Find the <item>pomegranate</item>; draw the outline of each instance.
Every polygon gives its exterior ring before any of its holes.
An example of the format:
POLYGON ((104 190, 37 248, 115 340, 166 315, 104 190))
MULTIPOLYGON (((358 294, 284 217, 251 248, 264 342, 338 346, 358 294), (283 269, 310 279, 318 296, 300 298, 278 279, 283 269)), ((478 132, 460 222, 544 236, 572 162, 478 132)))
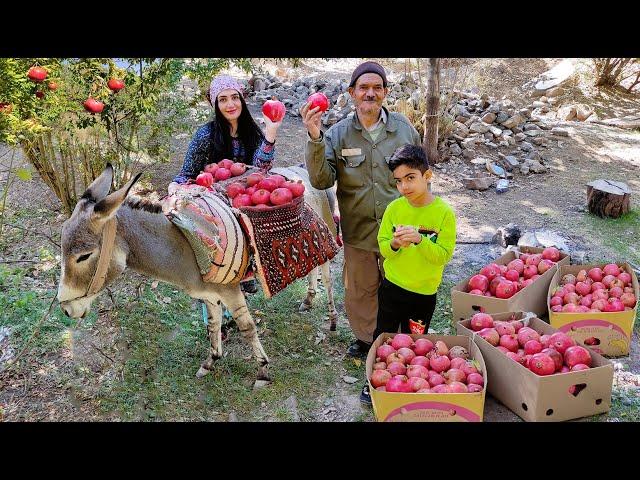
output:
POLYGON ((234 162, 232 160, 228 159, 223 159, 218 162, 219 167, 230 169, 234 162))
POLYGON ((397 375, 389 379, 385 385, 387 392, 412 393, 413 391, 409 383, 408 382, 408 378, 404 375, 397 375))
POLYGON ((630 274, 628 272, 624 271, 620 273, 617 278, 622 281, 624 285, 628 285, 631 284, 632 280, 632 278, 630 274))
POLYGON ((517 271, 520 276, 523 273, 525 265, 523 260, 519 259, 515 259, 508 263, 507 266, 508 270, 513 270, 517 271))
POLYGON ((125 83, 123 81, 119 79, 111 78, 107 83, 108 88, 114 92, 116 92, 116 93, 125 87, 125 83))
POLYGON ((508 322, 500 321, 495 321, 494 323, 494 327, 500 336, 511 334, 515 334, 515 326, 512 324, 508 322))
POLYGON ((580 301, 580 297, 577 293, 573 292, 572 293, 568 293, 564 296, 563 301, 565 305, 567 304, 571 304, 578 305, 580 301))
POLYGON ((428 376, 428 368, 425 367, 421 365, 409 365, 406 369, 406 374, 409 378, 414 377, 427 378, 428 376))
POLYGON ((531 356, 529 362, 529 369, 538 375, 542 376, 554 374, 555 370, 555 363, 553 359, 548 355, 543 353, 538 353, 531 356))
POLYGON ((621 297, 624 292, 622 288, 616 286, 609 289, 609 294, 611 299, 611 297, 617 298, 621 298, 621 297))
POLYGON ((270 200, 270 193, 268 190, 262 189, 258 189, 253 193, 251 198, 254 205, 258 205, 260 204, 267 205, 270 200))
POLYGON ((421 356, 416 356, 410 361, 410 365, 420 365, 428 369, 430 366, 429 360, 427 357, 421 356))
MULTIPOLYGON (((387 366, 386 362, 382 361, 376 361, 373 366, 373 370, 377 370, 381 369, 382 370, 386 370, 387 366)), ((381 359, 376 359, 379 360, 381 359)))
POLYGON ((211 186, 214 182, 213 176, 209 173, 204 172, 199 174, 196 178, 196 184, 206 187, 211 187, 211 186))
POLYGON ((247 168, 247 165, 241 162, 234 162, 229 169, 231 172, 232 176, 239 176, 245 173, 247 168))
POLYGON ((273 205, 284 205, 292 201, 292 194, 290 190, 286 188, 277 188, 272 191, 270 196, 270 200, 273 205))
POLYGON ((483 376, 478 373, 473 373, 467 376, 467 383, 470 384, 476 384, 482 386, 484 386, 484 380, 483 376))
POLYGON ((467 359, 469 355, 467 349, 461 346, 454 346, 449 349, 448 357, 452 360, 456 358, 460 358, 467 359))
POLYGON ((406 363, 404 357, 397 352, 393 352, 388 355, 387 356, 385 362, 389 365, 390 363, 397 362, 404 364, 406 363))
POLYGON ((538 270, 537 266, 531 265, 526 265, 523 274, 524 279, 531 279, 533 276, 538 274, 538 270))
POLYGON ((216 180, 225 180, 230 179, 232 175, 230 170, 226 168, 222 167, 220 167, 215 171, 215 176, 216 180))
POLYGON ((247 186, 250 187, 257 185, 258 183, 264 179, 264 177, 261 173, 255 172, 250 174, 246 177, 247 186))
POLYGON ((503 299, 511 298, 517 291, 517 288, 513 282, 506 280, 499 283, 496 288, 496 297, 503 299))
POLYGON ((566 284, 564 287, 567 294, 570 293, 575 293, 575 285, 573 284, 566 284))
POLYGON ((574 371, 576 371, 587 370, 591 368, 585 364, 580 363, 575 365, 569 370, 574 371))
POLYGON ((46 69, 42 67, 38 66, 34 66, 29 69, 27 75, 30 80, 37 83, 40 83, 47 77, 48 73, 46 69))
POLYGON ((525 265, 532 265, 537 267, 540 262, 543 258, 541 254, 531 254, 527 259, 525 262, 525 265))
POLYGON ((285 105, 281 102, 277 100, 267 100, 262 107, 262 113, 267 117, 273 122, 279 122, 284 118, 286 111, 285 105))
POLYGON ((630 293, 626 292, 628 293, 624 293, 620 296, 620 300, 625 307, 634 308, 636 304, 636 298, 634 294, 630 293))
POLYGON ((545 348, 539 353, 544 353, 551 357, 554 362, 555 366, 555 371, 559 371, 562 368, 563 364, 563 358, 561 354, 556 350, 552 348, 545 348))
POLYGON ((616 280, 616 277, 612 275, 605 275, 605 276, 602 280, 602 282, 605 287, 606 288, 610 288, 613 281, 616 280))
POLYGON ((530 340, 534 340, 539 341, 540 337, 539 333, 529 327, 522 327, 517 335, 518 342, 523 348, 526 342, 530 340))
POLYGON ((575 345, 567 348, 564 354, 564 363, 570 368, 577 364, 584 364, 590 366, 592 362, 590 353, 587 349, 581 346, 575 345))
POLYGON ((244 194, 240 194, 233 199, 232 204, 233 208, 238 208, 252 206, 253 204, 252 199, 251 201, 251 196, 243 193, 244 194))
POLYGON ((219 168, 217 164, 216 163, 213 163, 205 165, 204 170, 204 172, 209 173, 213 175, 215 175, 216 170, 219 168))
POLYGON ((484 292, 478 289, 473 289, 468 292, 468 293, 474 295, 479 295, 483 296, 484 294, 484 292))
POLYGON ((482 392, 483 390, 483 386, 476 384, 468 384, 467 387, 469 393, 473 393, 482 392))
POLYGON ((591 284, 591 292, 593 293, 598 290, 605 290, 606 288, 602 282, 598 281, 597 281, 591 284))
POLYGON ((423 388, 419 390, 415 393, 432 393, 432 390, 429 388, 423 388))
POLYGON ((563 306, 561 305, 555 305, 551 307, 551 311, 556 312, 562 312, 563 310, 563 306))
POLYGON ((538 273, 541 275, 552 268, 555 264, 550 260, 544 259, 543 258, 538 265, 538 273))
POLYGON ((307 102, 312 102, 309 108, 310 110, 319 107, 319 111, 324 112, 329 108, 329 101, 325 94, 321 92, 316 92, 308 97, 307 102))
POLYGON ((549 343, 550 348, 554 348, 556 350, 561 354, 564 355, 566 350, 571 347, 576 345, 576 342, 569 336, 562 332, 557 332, 551 335, 549 343))
POLYGON ((242 193, 244 193, 244 187, 241 183, 235 182, 232 183, 228 185, 227 184, 226 190, 227 196, 232 199, 233 199, 238 195, 242 193))
POLYGON ((563 276, 560 283, 562 285, 570 284, 574 284, 576 283, 576 279, 575 275, 571 274, 567 274, 563 276))
POLYGON ((563 365, 559 373, 566 373, 570 372, 570 369, 566 366, 563 365))
POLYGON ((516 335, 522 327, 523 329, 524 324, 522 322, 518 320, 510 321, 510 323, 514 326, 515 330, 516 335))
POLYGON ((452 382, 448 384, 449 390, 448 394, 449 393, 468 393, 468 391, 467 387, 464 383, 458 382, 452 382))
POLYGON ((294 199, 303 195, 305 191, 305 186, 300 179, 296 182, 286 181, 283 185, 284 187, 289 189, 292 192, 294 199))
POLYGON ((442 374, 447 379, 447 383, 456 382, 465 382, 467 377, 467 376, 462 370, 454 368, 450 368, 450 369, 442 374))
POLYGON ((616 279, 612 281, 609 288, 611 289, 617 287, 621 289, 622 289, 625 287, 625 283, 621 280, 618 278, 616 278, 616 279))
POLYGON ((433 393, 452 393, 450 388, 449 385, 441 384, 439 384, 432 388, 431 391, 433 393))
POLYGON ((438 373, 440 373, 450 368, 450 361, 448 357, 444 355, 437 355, 430 359, 430 368, 438 373))
POLYGON ((491 263, 491 264, 485 266, 481 269, 479 273, 487 278, 490 283, 496 276, 500 274, 500 267, 496 264, 495 263, 491 263))
POLYGON ((592 295, 590 294, 586 294, 588 295, 583 296, 581 300, 580 301, 580 305, 583 306, 587 307, 591 307, 593 300, 592 295))
POLYGON ((436 387, 434 386, 445 384, 445 380, 443 376, 439 374, 436 373, 432 375, 429 375, 428 379, 427 379, 431 387, 436 387))
POLYGON ((501 336, 499 340, 499 344, 505 348, 513 352, 517 352, 518 348, 518 342, 516 334, 506 334, 501 336))
POLYGON ((490 314, 483 313, 475 313, 471 318, 470 325, 473 331, 479 331, 486 328, 490 328, 494 326, 494 321, 490 314))
POLYGON ((371 385, 375 388, 385 385, 392 378, 392 374, 386 370, 382 370, 378 369, 373 371, 370 379, 371 385))
POLYGON ((462 365, 466 364, 466 360, 460 357, 456 357, 456 358, 451 359, 450 368, 453 369, 461 369, 462 365))
POLYGON ((524 348, 525 354, 531 354, 531 355, 542 352, 543 347, 542 345, 539 341, 535 340, 530 340, 525 343, 524 348))
POLYGON ((424 356, 432 350, 434 346, 432 342, 428 339, 424 338, 418 338, 415 342, 414 352, 418 356, 424 356))
POLYGON ((608 291, 603 289, 599 290, 597 290, 592 293, 592 301, 600 300, 604 300, 607 301, 609 297, 608 291))
POLYGON ((393 362, 387 364, 387 370, 393 375, 404 375, 407 371, 407 367, 402 363, 398 361, 393 361, 393 362))
POLYGON ((588 276, 587 271, 583 269, 584 270, 580 270, 576 276, 576 281, 579 282, 583 282, 587 281, 587 279, 591 280, 588 276))
POLYGON ((480 290, 485 293, 489 285, 489 280, 483 275, 478 274, 471 277, 468 284, 470 290, 480 290))
POLYGON ((269 190, 267 191, 272 192, 277 188, 277 184, 276 181, 268 178, 265 178, 258 183, 257 188, 262 189, 269 190))
POLYGON ((410 364, 412 359, 416 357, 416 355, 413 350, 407 347, 402 347, 396 352, 399 354, 403 357, 406 364, 410 364))
POLYGON ((436 351, 438 355, 442 355, 447 356, 449 352, 449 349, 445 343, 446 342, 440 341, 436 341, 435 346, 434 346, 436 351))
POLYGON ((420 377, 409 377, 408 381, 409 385, 412 389, 413 392, 417 392, 421 390, 428 389, 429 389, 429 385, 428 381, 424 378, 420 377))
POLYGON ((559 296, 553 296, 550 301, 550 305, 553 306, 559 305, 562 306, 564 302, 563 303, 563 298, 559 296))
POLYGON ((519 281, 520 276, 519 272, 513 269, 509 270, 505 273, 505 278, 510 281, 515 282, 519 281))
POLYGON ((595 282, 600 282, 603 278, 603 273, 602 269, 598 267, 593 267, 595 268, 591 268, 588 272, 588 276, 595 282))
POLYGON ((83 103, 85 110, 86 110, 91 113, 98 113, 102 112, 104 108, 104 104, 101 102, 90 97, 83 103))
POLYGON ((620 274, 620 267, 616 264, 608 264, 603 267, 603 272, 605 276, 610 275, 616 277, 620 274))
POLYGON ((506 356, 515 361, 519 363, 523 363, 522 362, 523 357, 516 353, 511 351, 507 351, 505 354, 506 356))
POLYGON ((591 291, 591 286, 588 284, 584 282, 577 282, 576 285, 576 293, 583 296, 589 294, 591 291))
POLYGON ((561 311, 565 313, 575 313, 579 311, 579 309, 577 305, 573 303, 568 303, 563 306, 561 311))
POLYGON ((467 376, 473 373, 479 373, 476 367, 472 363, 468 361, 463 365, 460 368, 467 376))
POLYGON ((623 311, 625 310, 625 306, 620 299, 613 297, 609 299, 609 300, 605 305, 603 309, 604 312, 618 312, 623 311))
POLYGON ((409 348, 414 344, 413 340, 408 334, 399 333, 394 336, 392 340, 391 345, 397 350, 404 347, 409 348))
POLYGON ((511 352, 508 349, 500 345, 496 346, 498 347, 494 347, 503 353, 506 354, 507 352, 511 352))
POLYGON ((500 341, 500 337, 498 333, 495 328, 484 328, 478 332, 479 337, 480 336, 493 346, 497 346, 500 341))
POLYGON ((545 259, 555 262, 559 261, 560 259, 560 251, 555 247, 548 247, 543 250, 542 254, 542 258, 545 259))
POLYGON ((381 360, 386 361, 387 358, 389 354, 396 352, 396 349, 394 348, 390 345, 386 344, 381 344, 376 350, 376 356, 380 358, 381 360))

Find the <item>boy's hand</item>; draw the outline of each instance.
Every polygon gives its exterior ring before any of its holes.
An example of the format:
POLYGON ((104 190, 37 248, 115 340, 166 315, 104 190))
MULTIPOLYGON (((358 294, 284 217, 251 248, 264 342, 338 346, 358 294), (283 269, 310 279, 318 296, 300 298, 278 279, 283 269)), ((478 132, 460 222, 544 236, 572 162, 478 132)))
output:
POLYGON ((394 248, 394 244, 400 247, 406 247, 412 244, 418 244, 422 241, 422 237, 415 227, 409 226, 402 226, 397 226, 393 235, 394 237, 390 245, 394 248))

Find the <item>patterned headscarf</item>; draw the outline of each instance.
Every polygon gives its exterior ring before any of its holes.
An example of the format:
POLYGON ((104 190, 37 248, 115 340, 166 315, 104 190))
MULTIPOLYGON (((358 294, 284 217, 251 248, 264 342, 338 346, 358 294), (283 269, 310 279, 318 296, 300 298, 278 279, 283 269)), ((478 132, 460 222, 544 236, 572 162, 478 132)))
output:
POLYGON ((211 103, 214 104, 216 100, 219 93, 224 90, 229 89, 233 89, 238 91, 242 96, 243 92, 243 88, 239 82, 231 76, 227 75, 220 75, 216 77, 211 81, 209 92, 210 94, 211 103))

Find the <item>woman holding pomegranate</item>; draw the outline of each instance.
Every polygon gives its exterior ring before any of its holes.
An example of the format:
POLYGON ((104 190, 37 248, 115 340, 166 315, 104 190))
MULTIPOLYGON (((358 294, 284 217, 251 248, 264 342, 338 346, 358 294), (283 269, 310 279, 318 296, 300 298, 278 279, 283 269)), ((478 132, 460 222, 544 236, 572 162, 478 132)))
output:
POLYGON ((264 134, 250 114, 242 94, 243 88, 237 80, 227 75, 219 75, 212 80, 207 97, 215 112, 214 119, 197 130, 190 144, 181 170, 169 187, 169 194, 173 193, 178 185, 194 180, 207 164, 214 163, 226 158, 234 161, 256 166, 268 171, 271 167, 274 155, 276 135, 282 121, 274 122, 264 114, 265 128, 264 134))
MULTIPOLYGON (((388 168, 392 171, 396 186, 402 196, 389 204, 385 210, 377 237, 379 248, 384 260, 385 277, 378 291, 377 325, 374 334, 374 339, 383 332, 396 333, 400 327, 402 333, 427 333, 436 303, 436 292, 442 280, 444 267, 452 259, 456 238, 456 220, 455 213, 451 206, 441 198, 432 194, 429 187, 432 175, 424 148, 408 144, 397 149, 389 160, 388 168), (424 325, 421 332, 409 329, 409 320, 421 320, 424 325)), ((368 394, 368 386, 365 384, 361 398, 368 394)))

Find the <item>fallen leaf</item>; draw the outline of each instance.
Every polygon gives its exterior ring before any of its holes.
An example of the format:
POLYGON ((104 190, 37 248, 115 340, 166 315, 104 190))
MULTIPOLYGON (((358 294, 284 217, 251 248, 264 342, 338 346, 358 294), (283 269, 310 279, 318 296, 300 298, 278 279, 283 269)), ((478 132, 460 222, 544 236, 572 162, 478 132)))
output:
POLYGON ((362 361, 359 359, 354 359, 353 361, 356 366, 359 367, 362 365, 362 361))

